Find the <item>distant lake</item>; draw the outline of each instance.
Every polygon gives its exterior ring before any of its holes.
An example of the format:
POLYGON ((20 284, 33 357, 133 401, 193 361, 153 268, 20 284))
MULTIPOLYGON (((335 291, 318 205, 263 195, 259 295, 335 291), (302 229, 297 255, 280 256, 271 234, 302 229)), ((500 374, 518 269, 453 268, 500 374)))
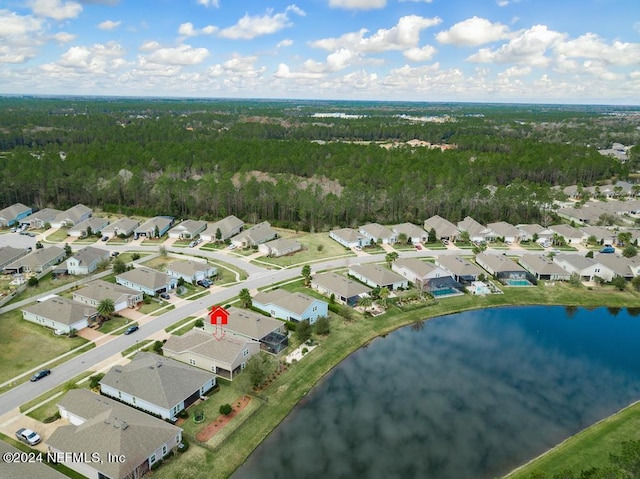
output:
POLYGON ((640 398, 639 311, 601 308, 594 310, 558 307, 515 307, 482 310, 441 317, 400 329, 354 353, 320 382, 236 472, 233 478, 370 478, 487 479, 502 475, 586 427, 640 398))

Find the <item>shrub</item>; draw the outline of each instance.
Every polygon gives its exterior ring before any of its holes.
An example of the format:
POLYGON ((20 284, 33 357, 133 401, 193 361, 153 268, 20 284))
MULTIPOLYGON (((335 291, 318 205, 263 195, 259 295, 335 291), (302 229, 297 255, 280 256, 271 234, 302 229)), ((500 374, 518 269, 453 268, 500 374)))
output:
POLYGON ((141 255, 139 253, 135 252, 133 252, 131 257, 133 261, 140 259, 141 255))
POLYGON ((297 325, 295 322, 291 321, 286 321, 285 324, 286 329, 289 331, 296 331, 297 325))
POLYGON ((188 412, 185 410, 183 410, 178 413, 178 417, 183 419, 187 419, 189 416, 188 412))
POLYGON ((323 335, 329 334, 330 330, 330 327, 329 318, 324 316, 318 318, 315 324, 315 330, 316 334, 323 335))
POLYGON ((204 325, 204 321, 200 318, 194 322, 194 326, 198 328, 202 328, 204 325))
POLYGON ((224 404, 220 406, 219 410, 220 414, 227 415, 229 415, 232 411, 232 406, 229 404, 224 404))
POLYGON ((182 442, 177 446, 177 450, 179 453, 183 453, 187 451, 189 447, 189 444, 187 440, 183 437, 182 442))
POLYGON ((89 383, 91 389, 95 389, 99 386, 99 382, 101 381, 105 374, 103 373, 97 373, 89 378, 90 382, 89 383))
POLYGON ((34 287, 38 286, 39 282, 39 280, 37 277, 33 276, 31 277, 30 277, 27 283, 29 287, 34 287))

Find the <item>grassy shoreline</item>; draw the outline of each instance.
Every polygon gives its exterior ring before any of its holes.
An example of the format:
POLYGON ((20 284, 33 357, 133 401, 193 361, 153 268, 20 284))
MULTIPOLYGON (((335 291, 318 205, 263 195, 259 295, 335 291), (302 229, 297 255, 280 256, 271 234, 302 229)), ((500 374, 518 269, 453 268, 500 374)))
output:
POLYGON ((567 284, 554 287, 539 286, 532 288, 505 288, 504 294, 488 296, 483 298, 467 295, 447 299, 408 311, 402 311, 395 307, 379 318, 358 318, 350 322, 339 320, 333 322, 331 334, 320 341, 320 346, 278 378, 262 394, 265 404, 246 421, 223 443, 213 448, 207 449, 192 443, 195 452, 165 465, 156 472, 158 479, 182 478, 181 473, 185 468, 197 472, 191 477, 211 477, 212 472, 217 477, 228 477, 241 466, 253 451, 289 414, 300 400, 336 366, 354 352, 377 338, 407 325, 420 321, 451 314, 494 307, 541 305, 597 307, 632 307, 638 304, 639 294, 630 291, 618 292, 612 288, 604 287, 588 291, 584 288, 571 288, 567 284), (198 471, 203 471, 201 475, 196 475, 198 471))

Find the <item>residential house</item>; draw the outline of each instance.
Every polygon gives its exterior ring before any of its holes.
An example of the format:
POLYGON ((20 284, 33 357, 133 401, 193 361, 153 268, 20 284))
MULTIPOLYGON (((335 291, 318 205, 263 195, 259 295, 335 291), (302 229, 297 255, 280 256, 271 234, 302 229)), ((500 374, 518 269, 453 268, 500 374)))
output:
POLYGON ((116 276, 116 282, 121 285, 144 293, 150 296, 155 296, 160 293, 174 290, 177 285, 177 278, 169 276, 170 275, 145 267, 138 267, 120 274, 116 276))
POLYGON ((142 236, 149 238, 159 238, 166 234, 172 225, 174 220, 172 217, 160 216, 156 216, 146 221, 134 229, 134 238, 137 239, 142 236))
POLYGON ((167 266, 166 273, 170 276, 176 278, 183 278, 183 280, 189 283, 194 284, 201 280, 208 279, 217 275, 217 268, 209 264, 205 261, 187 260, 179 260, 171 263, 167 266))
POLYGON ((273 230, 269 222, 265 221, 243 231, 231 239, 231 243, 240 248, 248 248, 262 244, 276 238, 278 236, 276 231, 273 230))
POLYGON ((220 233, 219 241, 224 241, 238 234, 243 230, 245 223, 233 215, 230 215, 223 219, 209 225, 200 235, 200 236, 204 241, 213 242, 217 240, 216 235, 219 229, 220 233))
POLYGON ((25 218, 21 222, 21 224, 26 224, 32 228, 44 228, 46 224, 51 225, 55 220, 58 215, 62 213, 60 210, 49 208, 45 208, 40 210, 25 218))
POLYGON ((93 213, 91 209, 82 204, 78 204, 58 214, 51 223, 51 226, 55 228, 70 227, 82 222, 91 217, 93 213))
POLYGON ((216 385, 216 376, 212 373, 154 353, 138 352, 128 364, 113 366, 100 381, 100 392, 104 395, 161 418, 172 422, 176 420, 179 413, 191 405, 216 385))
POLYGON ((627 258, 618 254, 595 254, 594 260, 613 271, 615 275, 623 277, 627 280, 631 280, 634 277, 640 275, 640 259, 637 257, 627 258))
POLYGON ((378 287, 386 287, 391 290, 408 288, 408 281, 400 275, 378 264, 364 264, 362 265, 354 265, 349 268, 349 274, 358 280, 373 288, 378 287))
POLYGON ((585 234, 576 228, 565 224, 561 224, 559 225, 555 225, 548 227, 552 232, 563 238, 567 244, 580 244, 586 239, 585 234))
POLYGON ((397 238, 393 232, 388 228, 377 223, 370 223, 360 227, 359 232, 366 238, 368 243, 374 243, 391 244, 396 242, 397 238))
POLYGON ((585 226, 579 229, 582 233, 586 242, 591 236, 595 237, 596 241, 602 244, 615 244, 617 237, 617 232, 600 226, 585 226))
POLYGON ((458 229, 462 232, 468 233, 470 242, 491 242, 495 240, 495 234, 488 228, 478 222, 470 216, 466 216, 462 221, 458 222, 458 229))
POLYGON ((222 334, 217 336, 199 329, 193 329, 181 336, 171 335, 162 347, 164 356, 209 371, 228 380, 233 380, 246 366, 247 361, 255 354, 260 352, 260 342, 232 334, 222 334))
POLYGON ((6 266, 18 260, 28 254, 30 250, 23 248, 14 248, 10 246, 2 246, 0 249, 0 271, 4 270, 5 266, 6 266))
POLYGON ((23 319, 30 322, 51 328, 57 332, 62 333, 69 333, 72 329, 78 331, 87 327, 97 318, 97 312, 95 308, 75 302, 69 299, 57 296, 53 296, 26 307, 22 309, 23 319))
POLYGON ((424 221, 424 229, 428 232, 432 229, 434 229, 436 233, 436 238, 440 240, 456 241, 460 233, 459 229, 454 224, 438 215, 435 215, 424 221))
POLYGON ((206 229, 207 225, 206 221, 193 220, 187 219, 170 229, 168 233, 169 238, 184 239, 194 239, 202 232, 206 229))
POLYGON ((10 227, 21 222, 25 218, 32 214, 32 208, 20 203, 17 203, 0 210, 0 227, 10 227))
POLYGON ((91 458, 98 454, 100 461, 60 461, 79 474, 91 479, 128 479, 139 478, 149 471, 153 465, 171 453, 182 441, 182 429, 163 420, 137 410, 110 398, 96 394, 84 388, 69 390, 57 403, 60 415, 69 424, 58 426, 47 441, 48 452, 63 457, 83 457, 91 458), (124 461, 106 459, 109 457, 124 457, 124 461))
POLYGON ((143 301, 143 293, 139 291, 117 284, 112 283, 101 280, 96 280, 87 284, 82 288, 73 292, 72 297, 74 301, 82 303, 97 308, 101 301, 108 299, 112 300, 115 307, 115 313, 127 308, 133 308, 143 301))
POLYGON ((463 284, 469 284, 475 281, 477 281, 480 276, 485 274, 480 267, 466 259, 456 255, 441 255, 435 258, 435 263, 439 266, 451 272, 454 279, 463 284))
POLYGON ((126 218, 121 218, 110 224, 102 229, 101 232, 102 236, 110 239, 116 237, 120 236, 127 237, 131 236, 136 228, 140 225, 140 221, 134 219, 126 218))
POLYGON ((100 234, 103 229, 109 225, 109 221, 107 218, 99 217, 91 217, 81 222, 76 224, 69 229, 67 234, 70 236, 84 238, 82 237, 88 236, 88 233, 96 235, 100 234))
POLYGON ((369 239, 357 230, 350 228, 342 228, 338 229, 329 231, 329 237, 347 248, 362 247, 370 244, 369 239))
POLYGON ((525 280, 531 283, 535 283, 535 278, 516 262, 504 255, 499 255, 487 253, 479 253, 476 257, 477 264, 501 281, 512 286, 523 286, 525 280))
POLYGON ((101 262, 108 261, 110 255, 109 251, 94 247, 88 246, 74 253, 66 262, 66 266, 67 274, 74 275, 87 275, 93 273, 101 262))
POLYGON ((275 240, 260 244, 258 248, 259 251, 264 254, 275 258, 295 253, 296 252, 302 250, 302 246, 297 240, 286 238, 280 238, 275 240))
POLYGON ((515 226, 517 227, 521 234, 521 241, 534 241, 534 236, 537 242, 543 243, 551 240, 553 236, 553 232, 547 228, 542 227, 538 224, 520 224, 515 226))
POLYGON ((213 325, 210 323, 205 323, 204 331, 215 332, 216 328, 221 327, 224 332, 243 337, 250 340, 259 342, 261 350, 276 354, 288 346, 288 338, 285 322, 252 311, 233 307, 231 307, 226 310, 228 313, 226 324, 218 325, 213 325))
POLYGON ((355 306, 360 298, 369 295, 371 288, 349 278, 334 272, 329 272, 314 275, 311 282, 311 287, 315 290, 326 296, 331 297, 337 302, 350 306, 355 306))
POLYGON ((597 277, 601 278, 606 281, 611 281, 616 275, 615 271, 595 260, 595 259, 576 254, 565 254, 554 254, 553 261, 567 271, 571 275, 575 273, 579 276, 582 281, 592 281, 597 277))
POLYGON ((317 318, 328 316, 328 303, 302 293, 293 293, 280 289, 270 291, 257 293, 252 299, 253 306, 269 314, 273 317, 289 321, 298 321, 307 320, 312 324, 316 323, 317 318))
POLYGON ((556 212, 558 216, 567 220, 578 224, 585 225, 596 223, 600 220, 600 216, 604 213, 600 208, 590 207, 586 205, 580 208, 570 207, 559 208, 556 212))
POLYGON ((408 241, 414 244, 422 243, 426 243, 428 238, 427 232, 422 228, 414 224, 410 223, 402 223, 392 227, 392 230, 397 239, 401 234, 406 235, 408 241))
POLYGON ((519 258, 519 263, 539 280, 549 280, 551 281, 562 280, 566 281, 570 279, 570 273, 568 272, 548 257, 542 254, 526 254, 519 258))
POLYGON ((463 288, 461 284, 454 280, 453 275, 448 271, 432 263, 415 258, 399 258, 392 263, 392 270, 403 276, 413 283, 418 289, 429 292, 437 296, 441 296, 445 294, 462 294, 463 288))
MULTIPOLYGON (((2 465, 2 473, 5 478, 54 479, 69 479, 69 476, 65 475, 49 466, 46 461, 40 462, 38 459, 32 462, 28 461, 22 462, 18 461, 14 462, 5 460, 2 465)), ((0 456, 7 458, 20 458, 25 452, 14 447, 4 441, 0 441, 0 456)), ((40 458, 37 454, 34 458, 40 458)))
POLYGON ((504 242, 508 244, 520 242, 522 236, 520 230, 513 225, 504 221, 499 221, 501 222, 496 222, 487 224, 487 228, 492 231, 492 236, 496 238, 503 238, 504 242))
POLYGON ((57 246, 51 246, 40 249, 36 249, 24 256, 4 267, 4 271, 9 274, 30 272, 35 273, 40 273, 44 271, 48 268, 62 261, 65 257, 65 253, 63 249, 57 246))

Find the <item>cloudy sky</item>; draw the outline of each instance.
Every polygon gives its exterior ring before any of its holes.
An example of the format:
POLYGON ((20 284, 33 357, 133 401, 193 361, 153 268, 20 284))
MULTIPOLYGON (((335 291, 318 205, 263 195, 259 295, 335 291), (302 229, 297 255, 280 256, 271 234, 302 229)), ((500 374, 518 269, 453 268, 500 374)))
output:
POLYGON ((640 3, 636 0, 305 0, 257 0, 0 0, 0 94, 75 94, 204 97, 462 101, 487 101, 640 104, 640 3))

